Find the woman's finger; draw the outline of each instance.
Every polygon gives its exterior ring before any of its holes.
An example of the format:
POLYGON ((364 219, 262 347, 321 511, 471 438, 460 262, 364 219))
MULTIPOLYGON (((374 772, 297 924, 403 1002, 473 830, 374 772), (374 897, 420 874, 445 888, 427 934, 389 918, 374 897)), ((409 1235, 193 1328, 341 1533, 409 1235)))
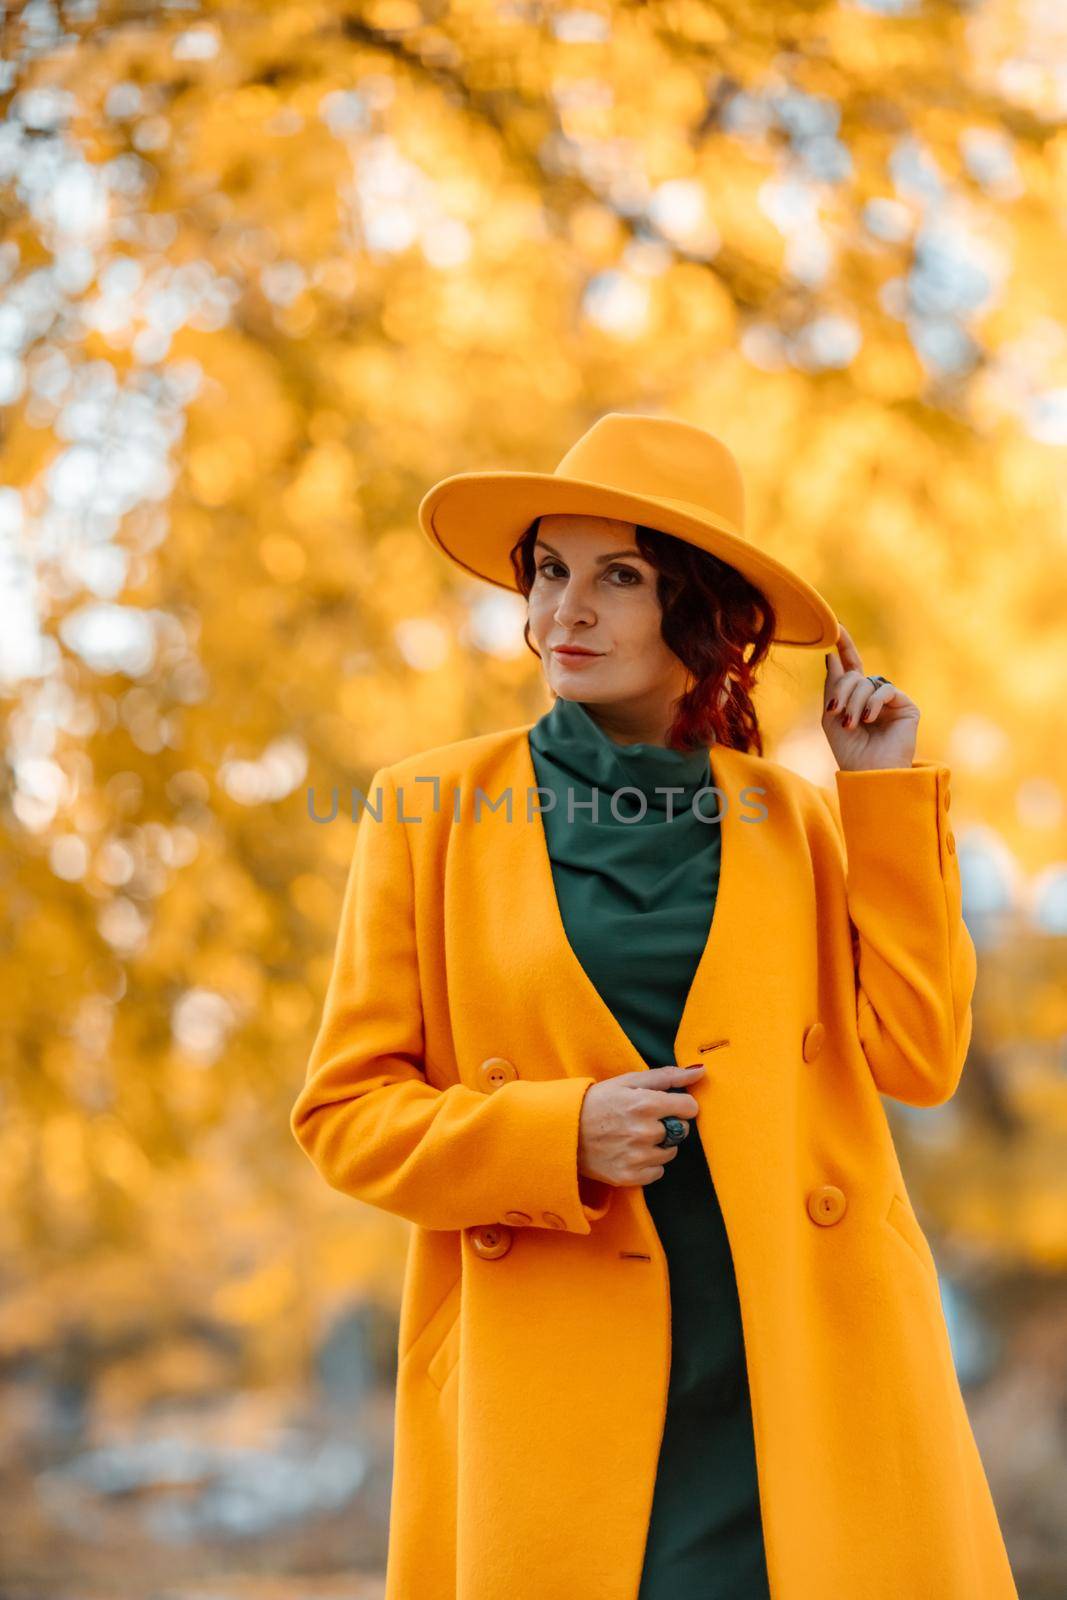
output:
POLYGON ((832 693, 845 673, 835 651, 825 653, 824 660, 826 671, 826 679, 824 685, 824 695, 832 693))
POLYGON ((852 671, 846 672, 842 671, 838 676, 835 683, 827 684, 830 691, 824 710, 829 712, 840 711, 845 704, 853 688, 858 681, 863 681, 852 671))
POLYGON ((860 720, 867 723, 875 721, 883 708, 893 697, 895 691, 892 685, 880 685, 868 699, 861 716, 860 720))
POLYGON ((843 727, 854 727, 860 722, 865 708, 874 694, 875 687, 867 677, 860 677, 853 685, 841 709, 840 720, 843 727))
POLYGON ((863 663, 858 649, 843 624, 839 624, 839 636, 837 642, 837 651, 842 665, 845 670, 863 673, 863 663))

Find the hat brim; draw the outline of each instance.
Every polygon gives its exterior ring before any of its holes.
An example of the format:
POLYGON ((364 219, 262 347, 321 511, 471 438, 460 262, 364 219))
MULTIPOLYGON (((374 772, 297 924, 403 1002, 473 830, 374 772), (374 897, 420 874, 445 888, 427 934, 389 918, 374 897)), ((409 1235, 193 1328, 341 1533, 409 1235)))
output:
POLYGON ((684 501, 638 495, 558 474, 500 470, 454 474, 438 482, 424 496, 417 511, 421 530, 444 555, 476 578, 515 592, 519 591, 508 553, 535 517, 555 513, 594 514, 647 524, 693 543, 730 564, 764 592, 776 611, 777 625, 773 643, 824 649, 836 643, 840 626, 833 611, 818 591, 785 565, 756 548, 723 519, 714 522, 705 510, 684 501))

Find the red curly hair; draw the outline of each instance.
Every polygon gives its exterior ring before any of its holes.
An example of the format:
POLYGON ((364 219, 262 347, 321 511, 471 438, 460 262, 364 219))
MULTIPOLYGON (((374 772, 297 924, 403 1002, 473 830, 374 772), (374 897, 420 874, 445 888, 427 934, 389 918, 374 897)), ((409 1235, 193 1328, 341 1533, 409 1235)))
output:
MULTIPOLYGON (((657 573, 657 593, 662 612, 661 636, 689 672, 689 686, 681 697, 667 736, 668 747, 689 751, 717 743, 763 755, 763 741, 751 695, 759 668, 775 635, 776 615, 769 598, 733 566, 697 546, 650 526, 636 523, 636 546, 657 573)), ((533 521, 509 552, 519 590, 527 598, 534 584, 536 567, 534 548, 541 517, 533 521)), ((528 619, 523 629, 526 646, 541 659, 530 639, 528 619)))

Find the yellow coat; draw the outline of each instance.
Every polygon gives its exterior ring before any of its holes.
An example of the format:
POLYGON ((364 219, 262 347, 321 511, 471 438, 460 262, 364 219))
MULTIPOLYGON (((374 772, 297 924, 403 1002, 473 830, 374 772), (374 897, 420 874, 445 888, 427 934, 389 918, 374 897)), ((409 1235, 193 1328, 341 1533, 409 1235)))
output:
MULTIPOLYGON (((563 932, 541 818, 527 809, 536 784, 524 725, 421 752, 375 772, 358 832, 323 1018, 291 1120, 295 1138, 331 1187, 412 1222, 401 1316, 386 1600, 636 1600, 664 1420, 671 1345, 667 1262, 641 1186, 614 1188, 579 1177, 576 1158, 581 1099, 595 1081, 645 1065, 580 965, 563 932)), ((1018 1600, 998 1522, 955 1373, 932 1256, 908 1197, 880 1094, 931 1107, 954 1093, 969 1044, 976 952, 963 922, 946 765, 917 760, 910 769, 837 774, 826 790, 766 758, 715 745, 711 759, 722 811, 722 870, 711 930, 676 1033, 677 1063, 705 1060, 698 1124, 728 1230, 741 1308, 772 1600, 1018 1600)))

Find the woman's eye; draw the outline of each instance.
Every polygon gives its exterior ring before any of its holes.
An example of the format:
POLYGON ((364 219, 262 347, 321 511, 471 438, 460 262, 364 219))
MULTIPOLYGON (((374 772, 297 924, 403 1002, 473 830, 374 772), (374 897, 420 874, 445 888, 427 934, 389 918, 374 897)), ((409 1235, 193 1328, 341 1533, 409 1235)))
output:
MULTIPOLYGON (((620 565, 607 568, 604 577, 616 577, 622 581, 614 585, 623 587, 639 585, 642 581, 642 575, 635 569, 620 565)), ((555 558, 546 557, 536 566, 536 571, 547 578, 555 575, 550 569, 557 569, 565 575, 567 570, 564 564, 555 558)))

